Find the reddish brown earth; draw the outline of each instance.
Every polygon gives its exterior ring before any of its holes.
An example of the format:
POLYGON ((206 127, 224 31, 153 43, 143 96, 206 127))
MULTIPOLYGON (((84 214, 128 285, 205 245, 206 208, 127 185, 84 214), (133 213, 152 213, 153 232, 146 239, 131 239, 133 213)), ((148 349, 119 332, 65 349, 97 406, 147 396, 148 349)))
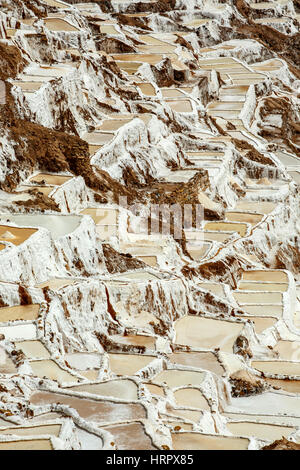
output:
POLYGON ((300 444, 295 443, 288 440, 284 437, 281 438, 283 439, 274 441, 272 444, 264 446, 261 450, 281 450, 279 451, 286 450, 300 450, 300 444))

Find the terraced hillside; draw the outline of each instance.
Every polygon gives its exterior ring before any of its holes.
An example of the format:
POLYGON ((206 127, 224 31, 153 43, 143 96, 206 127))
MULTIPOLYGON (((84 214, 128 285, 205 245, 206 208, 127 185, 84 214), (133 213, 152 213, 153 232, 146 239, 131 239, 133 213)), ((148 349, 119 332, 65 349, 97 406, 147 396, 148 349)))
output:
POLYGON ((300 8, 299 1, 281 0, 263 2, 247 0, 99 0, 92 2, 49 0, 0 0, 0 449, 71 450, 300 449, 300 8))

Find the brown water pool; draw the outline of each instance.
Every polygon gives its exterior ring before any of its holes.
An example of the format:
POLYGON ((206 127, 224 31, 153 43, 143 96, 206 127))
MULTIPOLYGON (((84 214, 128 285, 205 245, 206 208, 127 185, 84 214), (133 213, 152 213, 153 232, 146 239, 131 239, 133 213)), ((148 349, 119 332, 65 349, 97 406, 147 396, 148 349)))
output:
POLYGON ((98 401, 73 397, 61 394, 48 392, 36 392, 31 396, 30 403, 37 405, 42 405, 50 403, 58 403, 67 405, 76 410, 82 418, 95 423, 112 422, 123 420, 130 420, 146 418, 146 413, 144 407, 139 404, 130 403, 128 404, 105 401, 98 401))
POLYGON ((172 433, 172 438, 173 446, 174 450, 247 450, 249 445, 249 440, 245 438, 241 438, 224 436, 209 435, 205 434, 184 432, 178 433, 172 433))
POLYGON ((38 318, 38 314, 40 306, 39 304, 34 304, 32 305, 21 305, 10 307, 6 307, 0 308, 0 322, 4 322, 22 320, 35 320, 38 318))

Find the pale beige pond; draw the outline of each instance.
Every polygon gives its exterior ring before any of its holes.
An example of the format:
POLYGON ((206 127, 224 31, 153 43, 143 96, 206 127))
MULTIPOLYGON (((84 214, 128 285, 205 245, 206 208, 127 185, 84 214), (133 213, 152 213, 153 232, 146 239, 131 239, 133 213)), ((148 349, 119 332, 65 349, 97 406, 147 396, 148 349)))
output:
POLYGON ((28 323, 30 324, 22 324, 10 326, 1 326, 0 329, 0 334, 4 335, 6 340, 13 340, 11 341, 19 340, 27 340, 36 339, 37 333, 36 325, 32 323, 28 323))
POLYGON ((109 142, 113 139, 114 135, 115 134, 110 133, 98 132, 91 132, 93 133, 88 133, 83 136, 82 139, 86 141, 88 144, 93 145, 103 145, 109 142))
POLYGON ((96 381, 98 377, 99 373, 99 370, 94 370, 90 369, 92 370, 80 371, 80 375, 91 381, 96 381))
POLYGON ((163 384, 165 383, 168 387, 173 388, 179 387, 187 385, 198 386, 202 383, 206 375, 206 372, 201 372, 186 370, 172 369, 168 369, 170 370, 165 370, 160 373, 152 379, 155 383, 159 384, 163 384))
POLYGON ((263 65, 251 65, 251 67, 252 69, 264 72, 276 71, 280 69, 282 67, 282 63, 281 66, 277 66, 263 65))
POLYGON ((0 450, 14 450, 12 451, 21 450, 53 450, 53 448, 50 440, 48 439, 34 439, 30 440, 26 440, 10 441, 0 442, 0 450))
POLYGON ((193 426, 192 424, 188 424, 181 421, 175 421, 163 420, 165 425, 170 426, 173 432, 174 430, 175 432, 180 430, 191 431, 193 430, 193 426))
POLYGON ((255 423, 245 421, 247 422, 233 422, 227 423, 227 427, 230 432, 236 436, 253 437, 260 439, 269 441, 280 440, 283 436, 287 438, 294 430, 294 428, 289 426, 282 426, 260 423, 255 423))
POLYGON ((233 110, 221 110, 215 109, 217 110, 212 109, 208 109, 207 112, 210 116, 218 117, 222 117, 225 119, 236 119, 239 117, 240 113, 240 111, 233 110))
POLYGON ((42 82, 43 84, 49 82, 55 78, 55 75, 50 74, 49 70, 47 71, 44 70, 40 68, 34 71, 36 72, 31 72, 31 74, 20 74, 18 79, 24 82, 42 82), (49 75, 44 75, 45 73, 49 75))
POLYGON ((18 187, 18 191, 23 192, 23 191, 27 192, 31 190, 36 190, 39 192, 43 193, 45 196, 49 196, 50 194, 54 189, 54 187, 52 186, 45 186, 27 185, 22 185, 18 187))
POLYGON ((73 176, 54 174, 39 173, 29 179, 30 182, 39 183, 43 183, 48 185, 52 185, 59 186, 65 183, 71 179, 73 178, 73 176))
POLYGON ((278 270, 277 271, 271 270, 255 270, 251 271, 244 271, 242 275, 242 279, 244 280, 259 281, 270 281, 282 283, 287 283, 288 281, 288 277, 286 273, 282 271, 278 270))
POLYGON ((224 102, 220 101, 221 102, 211 102, 207 107, 208 110, 230 110, 232 111, 237 110, 241 111, 243 107, 243 103, 241 102, 234 102, 228 101, 224 102))
POLYGON ((261 221, 264 215, 247 213, 235 212, 228 212, 230 211, 226 212, 226 219, 229 221, 235 221, 239 222, 250 223, 251 225, 255 225, 261 221))
POLYGON ((152 395, 156 395, 164 397, 165 396, 164 392, 163 387, 161 387, 157 385, 149 383, 144 384, 147 389, 148 389, 151 394, 152 395))
POLYGON ((249 445, 249 440, 245 438, 241 438, 222 436, 218 436, 205 434, 184 432, 178 433, 172 433, 172 438, 173 446, 174 450, 247 450, 249 445))
POLYGON ((232 86, 222 87, 220 91, 220 97, 226 96, 239 95, 245 95, 247 92, 249 88, 249 86, 248 85, 245 85, 241 86, 232 86))
POLYGON ((116 63, 120 69, 124 71, 130 75, 132 75, 136 73, 141 64, 140 62, 130 62, 116 61, 116 63))
POLYGON ((276 318, 269 317, 249 316, 244 315, 239 318, 241 318, 251 320, 254 324, 254 326, 256 333, 260 334, 265 330, 269 328, 274 326, 277 323, 278 319, 276 318))
POLYGON ((138 48, 138 52, 141 53, 145 53, 162 54, 166 54, 170 55, 170 54, 174 55, 175 50, 177 47, 177 45, 173 45, 164 43, 166 44, 158 45, 141 45, 137 46, 138 48))
POLYGON ((190 21, 189 21, 183 24, 186 26, 192 27, 196 27, 200 26, 204 24, 206 24, 212 21, 211 19, 194 19, 190 21))
POLYGON ((104 24, 100 26, 100 32, 103 34, 109 34, 116 35, 120 35, 119 31, 116 28, 113 24, 104 24))
POLYGON ((156 96, 156 90, 152 84, 150 83, 141 83, 137 85, 138 87, 145 96, 156 96))
POLYGON ((203 318, 194 316, 185 316, 175 322, 176 337, 175 342, 178 344, 186 345, 192 347, 211 349, 218 347, 223 351, 232 353, 232 347, 237 337, 242 329, 243 325, 226 321, 207 318, 203 318))
POLYGON ((97 233, 100 239, 103 240, 107 240, 112 236, 117 236, 119 232, 119 230, 118 226, 114 225, 98 225, 96 228, 97 233))
POLYGON ((61 429, 61 424, 51 424, 47 425, 35 426, 17 427, 13 427, 4 429, 0 429, 0 435, 6 435, 27 436, 31 436, 52 435, 58 437, 61 429))
POLYGON ((112 55, 112 56, 115 61, 130 62, 147 63, 152 65, 156 65, 158 63, 163 59, 163 55, 161 54, 137 54, 134 53, 130 54, 118 54, 112 55))
POLYGON ((20 349, 24 353, 27 358, 31 359, 35 358, 42 359, 46 359, 50 358, 50 354, 48 350, 46 348, 41 341, 37 340, 30 340, 28 341, 23 341, 15 342, 16 349, 20 349))
POLYGON ((50 6, 56 7, 59 8, 66 8, 66 5, 65 4, 55 0, 44 0, 44 2, 50 6))
POLYGON ((38 318, 38 314, 40 306, 39 304, 29 305, 21 306, 21 305, 10 307, 6 307, 0 308, 0 322, 4 322, 22 320, 35 320, 38 318))
POLYGON ((107 226, 112 225, 116 225, 118 222, 118 215, 119 211, 115 209, 105 208, 88 208, 81 211, 81 214, 88 215, 92 217, 96 225, 105 225, 107 226))
POLYGON ((174 397, 178 406, 187 407, 198 408, 204 410, 211 411, 207 401, 203 395, 199 390, 191 388, 184 388, 174 392, 174 397))
POLYGON ((189 113, 193 111, 193 109, 190 101, 188 100, 176 100, 178 101, 172 100, 166 100, 167 104, 170 106, 173 111, 181 113, 189 113))
POLYGON ((180 90, 183 91, 188 94, 192 93, 192 92, 194 88, 193 86, 187 87, 189 86, 180 86, 180 90))
POLYGON ((235 73, 235 70, 234 70, 229 73, 231 78, 233 79, 248 80, 246 79, 257 80, 262 80, 266 78, 265 75, 264 75, 257 73, 248 73, 250 72, 244 73, 235 73))
POLYGON ((189 244, 186 245, 186 248, 193 260, 200 260, 204 258, 207 254, 210 249, 210 245, 205 243, 199 246, 196 245, 196 246, 189 243, 189 244))
POLYGON ((225 411, 232 411, 232 407, 237 407, 242 412, 257 414, 264 414, 279 415, 285 414, 300 417, 300 397, 291 396, 286 394, 270 391, 257 395, 248 397, 232 398, 232 406, 225 411))
POLYGON ((208 370, 218 375, 222 375, 224 373, 224 369, 213 353, 209 352, 194 352, 190 351, 188 352, 177 352, 167 355, 170 361, 175 364, 181 364, 186 366, 190 366, 202 369, 208 370))
MULTIPOLYGON (((277 6, 272 2, 261 2, 255 3, 253 2, 252 4, 251 2, 249 6, 253 9, 261 10, 266 9, 273 9, 277 6)), ((277 3, 279 3, 278 1, 277 3)))
POLYGON ((17 246, 21 244, 27 240, 30 236, 37 232, 37 229, 23 228, 1 225, 0 228, 0 241, 3 241, 11 243, 17 246))
MULTIPOLYGON (((245 94, 222 94, 222 89, 219 96, 223 103, 224 102, 230 102, 234 101, 235 102, 239 102, 242 104, 245 102, 246 96, 245 94)), ((234 125, 235 123, 236 127, 240 127, 244 129, 244 126, 241 120, 237 119, 232 121, 234 125)))
POLYGON ((161 91, 163 98, 184 98, 185 96, 185 94, 179 89, 165 88, 161 88, 161 91))
POLYGON ((109 354, 109 365, 112 372, 118 375, 133 375, 137 373, 141 369, 145 367, 152 362, 155 358, 155 356, 140 355, 134 354, 109 354))
POLYGON ((290 360, 296 361, 300 361, 300 342, 296 341, 290 341, 280 340, 273 349, 279 353, 280 357, 280 358, 290 360))
POLYGON ((138 255, 138 258, 142 261, 149 266, 154 267, 158 266, 157 265, 157 257, 155 256, 146 256, 138 255))
POLYGON ((77 378, 66 371, 60 368, 54 361, 50 360, 41 360, 37 361, 31 361, 30 366, 32 370, 34 375, 41 378, 45 377, 60 382, 76 382, 77 378))
POLYGON ((79 32, 80 30, 68 22, 62 19, 56 18, 46 18, 45 17, 44 22, 47 28, 51 31, 59 32, 60 31, 75 32, 79 32))
POLYGON ((17 30, 13 28, 6 28, 6 34, 8 39, 10 39, 15 36, 17 30))
POLYGON ((129 118, 127 119, 112 119, 104 120, 97 128, 97 130, 106 131, 116 131, 124 125, 127 124, 132 121, 133 118, 129 118))
POLYGON ((168 405, 166 407, 168 414, 181 419, 193 421, 194 423, 198 423, 200 419, 202 416, 202 412, 198 410, 199 411, 193 410, 189 410, 177 408, 173 408, 168 405))
POLYGON ((260 316, 262 317, 267 316, 265 317, 271 316, 279 318, 283 315, 282 314, 283 309, 282 305, 250 305, 244 304, 242 308, 245 312, 258 317, 260 316))
POLYGON ((226 64, 231 66, 229 67, 236 65, 240 65, 235 59, 228 57, 218 57, 220 58, 215 58, 199 59, 198 61, 200 66, 206 65, 213 66, 221 64, 226 64))
POLYGON ((266 382, 273 387, 285 391, 289 393, 293 393, 300 394, 300 380, 289 380, 279 379, 265 378, 266 382))
POLYGON ((149 243, 149 245, 138 245, 137 243, 129 244, 121 243, 119 248, 123 251, 121 252, 126 252, 131 254, 135 256, 151 256, 161 254, 163 251, 163 247, 158 244, 158 245, 153 244, 152 247, 149 243))
POLYGON ((244 421, 250 422, 275 425, 291 427, 299 427, 300 421, 300 417, 284 416, 275 416, 271 414, 256 414, 240 412, 224 412, 223 415, 229 420, 233 422, 239 422, 237 421, 246 422, 244 421))
POLYGON ((205 231, 203 235, 204 236, 204 240, 209 241, 217 241, 221 243, 224 243, 232 237, 232 232, 228 233, 219 232, 215 232, 211 231, 212 232, 206 231, 205 231))
POLYGON ((281 304, 282 302, 282 293, 280 292, 258 292, 260 293, 252 292, 239 292, 235 291, 237 292, 233 292, 233 296, 238 303, 243 304, 281 304))
POLYGON ((146 413, 144 407, 139 404, 109 402, 109 401, 85 399, 70 396, 62 394, 47 392, 36 392, 31 395, 30 403, 37 405, 42 405, 50 403, 58 403, 67 405, 76 410, 81 417, 95 423, 114 422, 121 419, 122 421, 146 418, 146 413))
POLYGON ((240 234, 240 236, 245 236, 245 235, 247 231, 247 225, 246 225, 242 223, 237 224, 228 222, 210 222, 205 225, 205 230, 218 231, 229 231, 236 232, 240 234))
POLYGON ((110 432, 114 437, 119 450, 153 450, 157 448, 153 444, 150 438, 146 433, 144 427, 141 423, 128 423, 112 425, 103 427, 103 429, 110 432))
POLYGON ((240 281, 239 286, 239 290, 251 290, 255 291, 282 292, 286 292, 288 288, 288 284, 284 283, 254 282, 240 281))
POLYGON ((249 78, 242 79, 238 79, 236 78, 232 80, 233 84, 238 85, 246 85, 257 84, 264 80, 267 77, 257 78, 251 78, 251 76, 249 76, 249 78))
POLYGON ((204 159, 205 160, 209 159, 218 160, 222 160, 222 157, 224 157, 224 153, 222 152, 204 151, 206 152, 186 152, 187 157, 191 160, 194 159, 200 160, 204 159))
MULTIPOLYGON (((166 43, 155 37, 151 35, 145 34, 140 34, 138 35, 140 40, 148 44, 149 45, 166 45, 166 43)), ((132 15, 127 15, 130 16, 132 15)))
POLYGON ((75 283, 79 281, 76 279, 70 279, 66 278, 62 279, 58 278, 54 278, 39 284, 34 287, 40 288, 44 288, 47 287, 50 289, 54 290, 58 290, 65 287, 75 284, 75 283))
POLYGON ((199 282, 198 285, 199 287, 209 291, 210 292, 217 295, 221 297, 225 297, 223 285, 221 284, 210 282, 199 282))
POLYGON ((292 171, 288 172, 289 174, 299 186, 300 184, 300 172, 296 171, 292 171))
POLYGON ((160 279, 160 277, 146 271, 137 271, 139 272, 134 272, 128 273, 118 274, 113 277, 113 279, 123 280, 127 280, 127 279, 136 281, 151 280, 155 280, 160 279))
POLYGON ((115 335, 111 338, 118 343, 130 345, 135 346, 143 346, 150 349, 155 349, 156 339, 155 337, 139 335, 131 335, 123 336, 119 335, 115 335))
POLYGON ((296 363, 297 362, 282 361, 276 360, 278 361, 252 361, 251 366, 266 374, 272 374, 276 375, 278 374, 282 375, 299 376, 300 378, 300 362, 296 363))
POLYGON ((102 396, 118 398, 123 399, 134 400, 138 400, 137 385, 133 381, 124 379, 126 380, 113 380, 96 384, 81 385, 70 387, 67 389, 82 393, 86 392, 97 395, 102 396))
POLYGON ((27 92, 33 92, 39 90, 40 88, 44 83, 45 82, 38 82, 20 81, 13 81, 12 84, 19 87, 22 91, 27 92))

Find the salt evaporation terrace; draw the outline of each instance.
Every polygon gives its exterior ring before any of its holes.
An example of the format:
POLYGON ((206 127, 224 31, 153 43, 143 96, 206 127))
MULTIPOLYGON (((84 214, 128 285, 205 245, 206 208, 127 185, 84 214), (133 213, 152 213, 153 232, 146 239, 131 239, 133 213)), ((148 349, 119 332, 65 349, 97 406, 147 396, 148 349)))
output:
POLYGON ((300 9, 298 0, 273 0, 268 2, 200 0, 122 1, 78 3, 74 0, 0 0, 0 86, 0 146, 0 450, 142 450, 258 450, 277 442, 300 449, 300 227, 299 42, 300 9), (169 206, 201 205, 204 214, 198 226, 192 214, 179 239, 175 233, 178 224, 172 216, 169 234, 160 230, 168 215, 149 217, 150 205, 169 206))

